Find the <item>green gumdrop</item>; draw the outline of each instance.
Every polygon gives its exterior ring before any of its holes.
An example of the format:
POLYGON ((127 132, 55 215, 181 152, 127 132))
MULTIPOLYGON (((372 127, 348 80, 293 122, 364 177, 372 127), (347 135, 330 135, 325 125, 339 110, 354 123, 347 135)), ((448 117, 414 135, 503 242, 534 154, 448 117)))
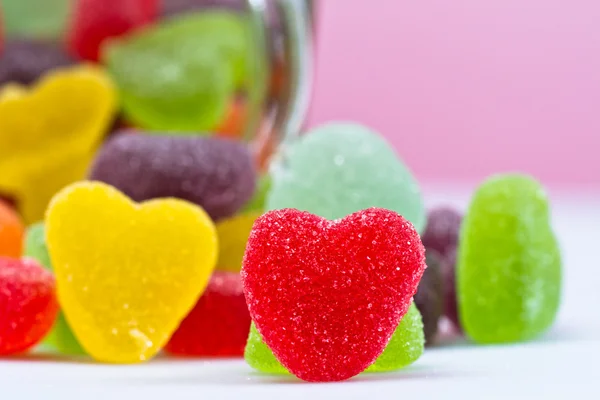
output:
POLYGON ((119 39, 111 40, 102 50, 102 56, 120 91, 122 103, 127 119, 143 128, 160 131, 175 132, 189 132, 210 131, 224 118, 228 104, 237 86, 248 80, 248 62, 251 45, 249 25, 244 17, 223 11, 210 11, 174 18, 119 39))
MULTIPOLYGON (((413 302, 400 322, 385 350, 365 372, 388 372, 401 369, 415 362, 423 354, 425 340, 421 315, 413 302)), ((262 339, 254 324, 252 322, 244 354, 245 360, 251 367, 261 372, 271 374, 290 374, 287 370, 282 366, 262 339)))
POLYGON ((5 35, 9 37, 21 37, 41 39, 56 39, 62 36, 65 30, 71 7, 71 0, 0 0, 0 8, 2 16, 5 35))
POLYGON ((256 190, 253 196, 249 202, 242 208, 242 213, 255 212, 262 212, 265 210, 265 206, 266 198, 270 190, 272 182, 270 175, 265 174, 260 177, 258 181, 256 190))
POLYGON ((331 220, 341 218, 357 211, 372 207, 378 207, 396 211, 413 223, 417 231, 421 232, 424 227, 426 219, 424 205, 417 182, 410 172, 387 142, 377 133, 361 125, 350 123, 329 123, 313 130, 285 148, 272 169, 272 186, 267 198, 266 206, 268 210, 292 208, 310 212, 331 220))
MULTIPOLYGON (((77 355, 86 354, 76 339, 66 321, 63 313, 59 312, 57 318, 51 331, 43 341, 43 345, 64 354, 77 355)), ((24 247, 24 256, 34 258, 43 266, 48 270, 52 270, 52 266, 46 245, 44 223, 36 223, 28 228, 26 233, 24 247)))
POLYGON ((460 235, 457 265, 457 293, 461 323, 466 334, 473 340, 480 343, 506 343, 531 339, 546 330, 554 320, 559 306, 561 286, 561 258, 558 244, 551 227, 548 200, 541 185, 530 177, 516 174, 492 176, 476 190, 462 224, 460 235))
POLYGON ((39 222, 28 227, 26 233, 24 243, 24 256, 36 259, 39 263, 47 269, 52 271, 52 266, 46 245, 45 238, 44 222, 39 222))

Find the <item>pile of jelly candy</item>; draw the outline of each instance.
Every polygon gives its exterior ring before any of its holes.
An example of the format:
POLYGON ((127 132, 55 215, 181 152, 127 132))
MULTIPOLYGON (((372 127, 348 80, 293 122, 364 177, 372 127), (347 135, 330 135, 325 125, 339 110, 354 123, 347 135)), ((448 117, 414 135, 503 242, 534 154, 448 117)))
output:
POLYGON ((560 303, 561 257, 550 221, 548 200, 540 184, 527 175, 507 174, 490 177, 477 188, 464 215, 447 206, 426 211, 417 179, 379 133, 356 123, 331 123, 315 128, 277 150, 266 172, 242 135, 246 122, 244 91, 249 86, 252 46, 247 22, 240 14, 204 7, 215 2, 152 0, 23 0, 19 2, 0 1, 6 34, 0 57, 0 356, 40 349, 61 356, 88 356, 105 363, 140 363, 151 359, 161 351, 170 356, 242 357, 261 374, 293 375, 308 382, 341 381, 363 373, 398 371, 418 360, 426 346, 440 345, 449 332, 481 344, 508 343, 534 339, 550 328, 560 303), (29 15, 36 5, 51 10, 34 18, 29 15))

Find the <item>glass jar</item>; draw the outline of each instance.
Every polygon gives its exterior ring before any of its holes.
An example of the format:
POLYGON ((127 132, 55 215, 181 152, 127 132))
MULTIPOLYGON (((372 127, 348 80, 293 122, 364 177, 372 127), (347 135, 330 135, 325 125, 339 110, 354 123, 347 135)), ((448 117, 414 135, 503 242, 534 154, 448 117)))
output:
MULTIPOLYGON (((49 73, 56 69, 84 63, 98 65, 114 78, 119 94, 119 111, 114 125, 105 127, 107 131, 128 127, 157 132, 175 131, 179 134, 204 134, 208 132, 245 141, 249 144, 260 167, 265 168, 273 152, 282 141, 299 133, 307 110, 311 78, 313 19, 313 3, 309 0, 0 0, 4 43, 0 57, 0 81, 2 96, 22 94, 21 87, 33 87, 49 73), (175 88, 186 96, 179 103, 168 101, 169 90, 158 91, 159 83, 168 89, 175 88), (181 110, 190 105, 199 113, 208 116, 188 121, 187 117, 196 113, 181 110), (144 98, 145 85, 151 88, 153 97, 144 98), (171 126, 170 119, 175 115, 179 119, 171 126), (161 52, 164 57, 154 56, 152 52, 161 52), (218 62, 210 57, 220 55, 218 62), (180 80, 185 75, 189 81, 180 80)), ((18 193, 0 179, 0 196, 16 201, 18 193)), ((18 157, 21 150, 27 156, 28 148, 12 152, 10 156, 18 157)), ((7 170, 0 159, 0 175, 7 170)), ((0 145, 3 136, 10 133, 0 131, 0 145)), ((0 148, 0 157, 8 158, 0 148)), ((59 107, 61 102, 58 98, 54 106, 59 107)))

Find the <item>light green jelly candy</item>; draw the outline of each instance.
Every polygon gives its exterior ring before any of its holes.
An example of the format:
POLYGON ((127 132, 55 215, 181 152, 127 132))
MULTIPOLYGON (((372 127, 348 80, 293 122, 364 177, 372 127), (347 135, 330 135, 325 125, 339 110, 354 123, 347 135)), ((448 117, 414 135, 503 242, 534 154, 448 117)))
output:
POLYGON ((71 8, 71 4, 72 0, 0 0, 0 6, 3 22, 5 35, 11 37, 21 37, 41 39, 56 39, 61 37, 64 33, 71 8))
POLYGON ((476 191, 463 221, 460 235, 457 268, 457 292, 461 322, 465 332, 473 341, 481 343, 506 343, 531 339, 545 331, 554 321, 559 306, 561 286, 561 258, 558 244, 551 227, 548 200, 541 185, 530 177, 516 174, 494 176, 485 181, 476 191))
POLYGON ((272 169, 272 185, 266 201, 267 210, 293 208, 310 212, 331 220, 341 218, 357 211, 372 207, 379 207, 395 211, 413 223, 417 231, 421 232, 424 227, 426 219, 423 201, 416 180, 388 143, 377 133, 363 126, 352 123, 330 123, 310 131, 295 142, 288 145, 279 156, 272 169))
POLYGON ((224 117, 229 103, 237 87, 248 79, 248 57, 250 45, 249 25, 244 17, 222 11, 210 11, 174 18, 124 37, 109 41, 102 49, 102 57, 119 89, 124 112, 128 120, 141 127, 149 130, 197 134, 212 130, 224 117))
MULTIPOLYGON (((424 336, 422 318, 414 302, 410 307, 393 334, 385 350, 365 372, 388 372, 401 369, 415 362, 422 354, 424 350, 424 336)), ((287 370, 282 366, 262 339, 253 322, 252 323, 244 354, 246 362, 253 368, 261 372, 271 374, 290 374, 287 370)))
MULTIPOLYGON (((62 312, 59 313, 52 330, 44 340, 43 345, 47 348, 52 349, 64 354, 76 355, 85 354, 85 352, 79 344, 68 325, 62 312)), ((52 266, 45 241, 45 231, 43 223, 37 223, 28 228, 26 234, 24 248, 24 256, 34 258, 43 266, 47 269, 52 270, 52 266)))

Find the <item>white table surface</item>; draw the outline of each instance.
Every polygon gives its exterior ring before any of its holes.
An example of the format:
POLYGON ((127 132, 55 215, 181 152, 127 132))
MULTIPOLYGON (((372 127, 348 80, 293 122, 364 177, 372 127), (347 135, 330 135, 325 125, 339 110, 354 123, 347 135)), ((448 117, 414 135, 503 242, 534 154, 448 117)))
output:
MULTIPOLYGON (((531 343, 502 346, 478 346, 462 343, 427 350, 415 364, 404 371, 388 374, 362 375, 346 382, 327 384, 309 384, 300 382, 294 378, 262 376, 254 372, 240 360, 217 361, 156 359, 144 365, 130 366, 111 366, 82 361, 57 360, 38 355, 0 360, 0 399, 167 399, 243 399, 283 398, 289 399, 341 399, 354 398, 419 399, 452 398, 471 399, 532 398, 559 399, 600 398, 600 197, 553 196, 554 225, 562 245, 565 265, 563 301, 556 325, 543 337, 531 343)), ((467 197, 446 192, 444 196, 430 194, 428 203, 435 204, 446 202, 464 207, 467 197)))

